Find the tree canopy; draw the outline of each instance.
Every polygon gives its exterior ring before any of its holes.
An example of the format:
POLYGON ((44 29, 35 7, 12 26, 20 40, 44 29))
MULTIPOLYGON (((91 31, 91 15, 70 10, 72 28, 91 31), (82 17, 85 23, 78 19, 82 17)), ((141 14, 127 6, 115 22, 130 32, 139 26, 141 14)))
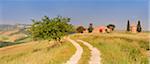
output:
POLYGON ((111 29, 113 31, 115 29, 115 25, 114 24, 111 24, 107 25, 107 28, 111 29))
POLYGON ((78 33, 83 33, 83 31, 87 30, 82 26, 78 26, 80 27, 76 27, 78 28, 76 29, 78 33))
POLYGON ((73 27, 70 23, 69 25, 70 19, 71 18, 68 18, 60 16, 53 18, 50 19, 49 17, 45 16, 44 15, 44 19, 43 17, 40 21, 32 20, 33 24, 32 25, 29 29, 30 34, 32 35, 33 39, 37 40, 38 39, 51 40, 55 40, 59 41, 62 37, 68 34, 73 31, 73 27))
POLYGON ((89 25, 88 32, 91 33, 92 32, 94 28, 93 29, 93 24, 91 22, 89 25))

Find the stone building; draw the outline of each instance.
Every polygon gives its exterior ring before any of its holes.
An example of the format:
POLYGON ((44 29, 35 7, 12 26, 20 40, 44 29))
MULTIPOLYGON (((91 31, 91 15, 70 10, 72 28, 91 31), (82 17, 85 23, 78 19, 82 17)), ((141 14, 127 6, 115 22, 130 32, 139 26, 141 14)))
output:
POLYGON ((131 24, 130 29, 132 33, 136 33, 137 31, 137 26, 135 24, 131 24))
MULTIPOLYGON (((97 26, 96 28, 95 26, 92 32, 93 33, 109 33, 113 31, 112 29, 107 27, 108 26, 97 26)), ((86 27, 85 30, 84 29, 83 33, 88 33, 88 29, 86 27)))
POLYGON ((104 26, 98 26, 94 28, 93 32, 96 33, 105 33, 107 31, 104 31, 108 28, 104 26))

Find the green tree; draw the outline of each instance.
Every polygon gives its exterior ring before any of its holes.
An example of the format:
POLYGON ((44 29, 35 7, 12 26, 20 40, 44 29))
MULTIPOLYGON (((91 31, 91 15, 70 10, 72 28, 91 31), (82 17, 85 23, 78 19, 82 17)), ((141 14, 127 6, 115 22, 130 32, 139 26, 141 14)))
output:
POLYGON ((141 32, 142 31, 142 27, 141 26, 140 21, 138 21, 137 28, 137 32, 141 32))
POLYGON ((114 24, 111 24, 107 25, 107 27, 108 28, 112 31, 115 29, 115 25, 114 24))
POLYGON ((130 23, 128 19, 127 24, 127 31, 130 31, 130 23))
POLYGON ((86 29, 82 26, 80 26, 76 29, 78 33, 84 33, 82 32, 86 29))
POLYGON ((89 25, 88 31, 90 34, 93 30, 93 24, 91 22, 89 25))
POLYGON ((70 24, 67 24, 70 22, 70 18, 67 18, 59 16, 58 17, 52 18, 50 19, 49 17, 45 16, 43 17, 41 21, 32 20, 33 22, 32 26, 29 28, 29 31, 32 36, 34 40, 42 39, 47 40, 52 40, 59 41, 60 43, 61 38, 66 35, 73 31, 72 27, 73 28, 74 27, 70 24))

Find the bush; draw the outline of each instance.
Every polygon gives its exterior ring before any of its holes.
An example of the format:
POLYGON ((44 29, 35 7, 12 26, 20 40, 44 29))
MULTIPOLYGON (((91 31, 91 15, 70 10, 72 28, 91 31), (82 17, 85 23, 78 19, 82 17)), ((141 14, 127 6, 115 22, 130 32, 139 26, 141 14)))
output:
POLYGON ((115 29, 115 25, 114 24, 111 24, 107 25, 107 28, 111 29, 113 31, 115 29))
POLYGON ((80 26, 76 29, 78 33, 84 33, 82 32, 86 29, 82 26, 80 26))

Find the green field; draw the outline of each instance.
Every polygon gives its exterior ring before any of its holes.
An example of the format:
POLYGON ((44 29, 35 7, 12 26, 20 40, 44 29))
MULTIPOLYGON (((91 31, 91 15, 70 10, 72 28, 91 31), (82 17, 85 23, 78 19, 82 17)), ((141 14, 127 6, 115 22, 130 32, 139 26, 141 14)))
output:
POLYGON ((95 34, 91 34, 85 33, 87 34, 80 34, 72 35, 72 38, 75 39, 80 39, 84 40, 88 42, 99 49, 101 51, 102 55, 101 58, 102 56, 102 63, 105 64, 148 64, 148 54, 147 54, 149 50, 149 33, 139 33, 135 34, 129 33, 117 33, 101 34, 99 33, 95 34))

